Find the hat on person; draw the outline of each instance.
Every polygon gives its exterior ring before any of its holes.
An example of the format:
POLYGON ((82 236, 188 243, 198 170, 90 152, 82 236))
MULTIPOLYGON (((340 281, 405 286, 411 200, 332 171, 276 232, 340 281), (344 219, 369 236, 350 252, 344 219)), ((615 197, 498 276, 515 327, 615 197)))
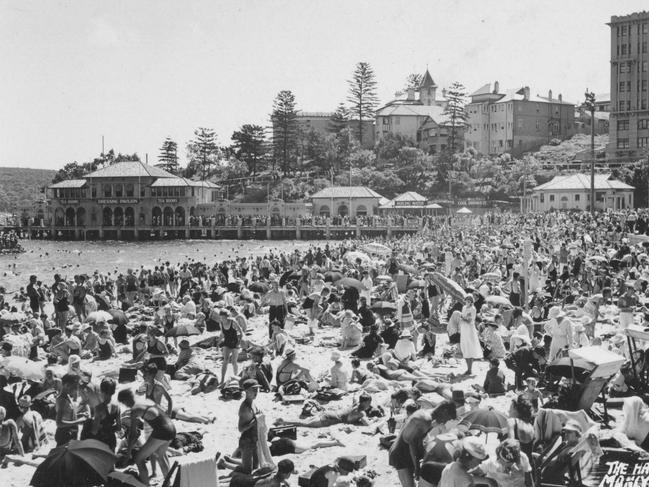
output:
POLYGON ((289 349, 285 351, 285 357, 286 359, 295 358, 296 354, 295 350, 291 349, 289 349))
POLYGON ((462 446, 464 450, 468 452, 472 456, 480 460, 487 458, 487 454, 485 448, 484 442, 476 437, 470 436, 472 437, 467 437, 462 440, 462 446))
POLYGON ((561 307, 559 306, 552 306, 548 312, 548 319, 556 319, 556 318, 559 314, 561 311, 561 307))
POLYGON ((278 472, 278 473, 283 474, 292 474, 297 473, 295 469, 294 463, 291 460, 287 459, 282 459, 284 460, 279 461, 277 466, 278 472))
POLYGON ((261 386, 256 379, 247 379, 243 382, 242 386, 244 390, 248 390, 253 388, 257 388, 257 389, 261 388, 261 386))
POLYGON ((496 323, 492 321, 489 321, 484 324, 487 326, 492 327, 498 329, 499 327, 500 326, 496 323))
POLYGON ((339 351, 335 350, 331 352, 331 360, 334 361, 338 361, 341 359, 341 355, 339 351))
POLYGON ((179 348, 184 349, 189 349, 190 347, 189 341, 185 339, 184 339, 179 342, 179 348))
POLYGON ((22 395, 18 401, 18 406, 22 408, 27 408, 31 407, 32 404, 32 400, 30 395, 24 394, 26 395, 22 395))
POLYGON ((577 421, 573 420, 568 420, 564 426, 562 427, 562 431, 572 431, 578 433, 580 436, 582 433, 582 429, 580 425, 577 421))

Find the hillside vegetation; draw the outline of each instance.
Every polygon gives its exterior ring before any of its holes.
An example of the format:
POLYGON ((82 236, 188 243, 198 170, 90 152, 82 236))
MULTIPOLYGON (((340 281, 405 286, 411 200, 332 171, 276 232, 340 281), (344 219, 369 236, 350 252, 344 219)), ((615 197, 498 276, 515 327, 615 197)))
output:
POLYGON ((19 212, 23 207, 31 208, 35 202, 43 200, 45 196, 40 190, 50 184, 56 172, 52 170, 34 169, 6 167, 0 167, 0 212, 19 212))

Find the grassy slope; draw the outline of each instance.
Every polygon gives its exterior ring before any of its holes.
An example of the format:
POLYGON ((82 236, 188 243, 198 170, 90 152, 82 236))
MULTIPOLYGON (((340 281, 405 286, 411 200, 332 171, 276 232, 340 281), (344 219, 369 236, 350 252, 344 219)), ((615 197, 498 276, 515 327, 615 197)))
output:
POLYGON ((40 189, 50 183, 56 171, 50 170, 4 167, 0 167, 0 211, 9 212, 17 212, 24 207, 31 207, 34 202, 44 199, 44 195, 40 189))

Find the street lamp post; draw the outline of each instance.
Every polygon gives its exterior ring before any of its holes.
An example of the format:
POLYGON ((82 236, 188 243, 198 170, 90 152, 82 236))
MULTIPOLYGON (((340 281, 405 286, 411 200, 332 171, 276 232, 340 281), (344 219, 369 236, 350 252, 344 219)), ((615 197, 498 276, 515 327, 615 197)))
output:
POLYGON ((590 203, 591 213, 594 214, 595 210, 595 187, 594 183, 595 175, 595 151, 594 146, 595 126, 595 122, 594 118, 596 106, 595 103, 595 94, 586 89, 584 107, 591 113, 591 166, 590 170, 591 174, 590 189, 591 199, 590 203))

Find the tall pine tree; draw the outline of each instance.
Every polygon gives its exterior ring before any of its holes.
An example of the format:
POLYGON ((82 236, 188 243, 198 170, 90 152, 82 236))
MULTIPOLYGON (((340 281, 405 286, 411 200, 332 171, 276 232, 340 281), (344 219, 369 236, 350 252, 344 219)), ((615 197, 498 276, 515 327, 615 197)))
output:
POLYGON ((215 132, 211 129, 201 127, 194 131, 195 138, 187 144, 188 161, 189 159, 188 170, 188 176, 196 172, 200 171, 202 180, 206 179, 209 173, 210 167, 218 162, 219 152, 215 132))
POLYGON ((170 173, 176 175, 179 173, 179 168, 177 150, 177 143, 168 136, 163 143, 158 156, 159 163, 156 166, 161 168, 170 173))
POLYGON ((466 126, 468 118, 468 114, 466 110, 467 96, 465 87, 460 83, 456 81, 446 91, 447 104, 443 112, 448 120, 450 127, 449 149, 452 154, 457 151, 457 145, 458 131, 463 131, 466 126))
POLYGON ((295 96, 290 90, 284 90, 279 92, 274 101, 271 115, 271 119, 273 131, 272 141, 273 153, 273 170, 275 170, 276 161, 279 161, 281 169, 284 175, 288 174, 291 168, 291 164, 295 159, 298 140, 298 129, 295 96))
POLYGON ((350 104, 350 118, 357 122, 357 136, 362 147, 363 137, 363 121, 373 119, 378 103, 378 99, 376 91, 377 84, 374 72, 370 64, 366 62, 359 62, 356 66, 351 78, 348 82, 349 88, 348 101, 350 104))
POLYGON ((340 103, 332 116, 328 127, 328 131, 334 135, 338 135, 341 131, 347 127, 348 113, 344 103, 340 103))
POLYGON ((244 124, 239 130, 234 132, 231 138, 233 142, 236 157, 246 163, 249 171, 252 175, 256 174, 258 162, 262 160, 265 153, 265 137, 264 128, 258 125, 244 124))

